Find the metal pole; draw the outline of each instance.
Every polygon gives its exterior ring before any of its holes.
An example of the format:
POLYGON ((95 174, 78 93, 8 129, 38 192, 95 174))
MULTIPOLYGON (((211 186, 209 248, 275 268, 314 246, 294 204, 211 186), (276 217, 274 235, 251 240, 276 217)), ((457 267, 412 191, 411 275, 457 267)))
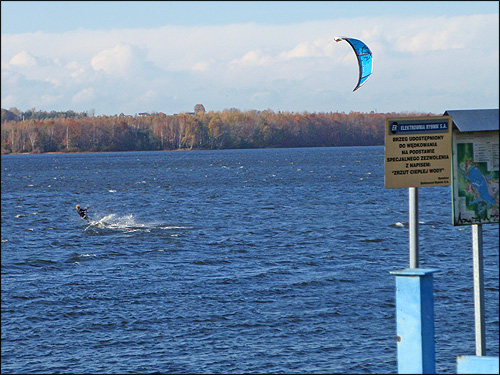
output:
POLYGON ((484 305, 484 283, 483 260, 483 249, 482 228, 482 224, 472 224, 473 250, 473 267, 474 289, 474 301, 475 323, 475 332, 476 354, 478 356, 486 356, 485 324, 484 305))
POLYGON ((419 268, 419 253, 418 230, 418 188, 414 187, 410 187, 409 190, 409 241, 410 263, 410 268, 419 268))

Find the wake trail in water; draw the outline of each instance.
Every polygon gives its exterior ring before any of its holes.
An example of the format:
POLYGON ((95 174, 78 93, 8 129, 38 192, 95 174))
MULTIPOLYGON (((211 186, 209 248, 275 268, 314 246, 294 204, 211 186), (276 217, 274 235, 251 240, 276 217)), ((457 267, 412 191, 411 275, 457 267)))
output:
POLYGON ((113 213, 105 216, 97 220, 90 219, 88 224, 84 231, 95 231, 100 229, 121 231, 125 233, 137 231, 148 232, 155 229, 171 230, 182 229, 191 229, 189 227, 174 225, 167 225, 160 223, 147 223, 138 221, 133 214, 130 214, 122 216, 113 213))

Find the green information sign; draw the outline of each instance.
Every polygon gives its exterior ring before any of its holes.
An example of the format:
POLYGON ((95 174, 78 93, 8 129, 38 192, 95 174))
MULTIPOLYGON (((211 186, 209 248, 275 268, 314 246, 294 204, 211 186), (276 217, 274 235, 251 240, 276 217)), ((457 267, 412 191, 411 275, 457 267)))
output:
POLYGON ((454 130, 453 135, 453 160, 452 176, 453 212, 453 222, 454 226, 477 224, 499 223, 499 131, 469 132, 462 133, 454 130))

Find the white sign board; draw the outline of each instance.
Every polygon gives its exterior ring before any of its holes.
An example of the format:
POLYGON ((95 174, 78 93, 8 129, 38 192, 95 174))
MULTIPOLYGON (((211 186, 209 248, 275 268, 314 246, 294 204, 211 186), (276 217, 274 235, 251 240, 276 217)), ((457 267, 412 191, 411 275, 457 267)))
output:
POLYGON ((385 188, 401 188, 435 186, 446 186, 451 184, 451 132, 452 124, 450 116, 438 116, 440 117, 394 118, 386 119, 385 140, 385 188))

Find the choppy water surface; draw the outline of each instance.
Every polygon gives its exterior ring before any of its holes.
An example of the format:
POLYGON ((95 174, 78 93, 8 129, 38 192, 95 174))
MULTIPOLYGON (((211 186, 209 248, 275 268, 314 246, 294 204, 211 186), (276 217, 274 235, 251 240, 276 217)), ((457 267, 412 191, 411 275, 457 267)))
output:
MULTIPOLYGON (((384 147, 336 148, 170 152, 2 156, 1 190, 2 288, 1 338, 2 373, 243 373, 396 373, 395 278, 388 272, 408 267, 408 189, 384 189, 384 147), (77 203, 89 207, 90 225, 79 218, 74 207, 77 203)), ((420 266, 443 270, 434 275, 437 372, 456 373, 456 356, 475 354, 471 233, 470 227, 452 227, 450 187, 419 188, 420 266)), ((499 268, 498 225, 484 225, 484 248, 487 354, 498 356, 498 292, 499 268)))

